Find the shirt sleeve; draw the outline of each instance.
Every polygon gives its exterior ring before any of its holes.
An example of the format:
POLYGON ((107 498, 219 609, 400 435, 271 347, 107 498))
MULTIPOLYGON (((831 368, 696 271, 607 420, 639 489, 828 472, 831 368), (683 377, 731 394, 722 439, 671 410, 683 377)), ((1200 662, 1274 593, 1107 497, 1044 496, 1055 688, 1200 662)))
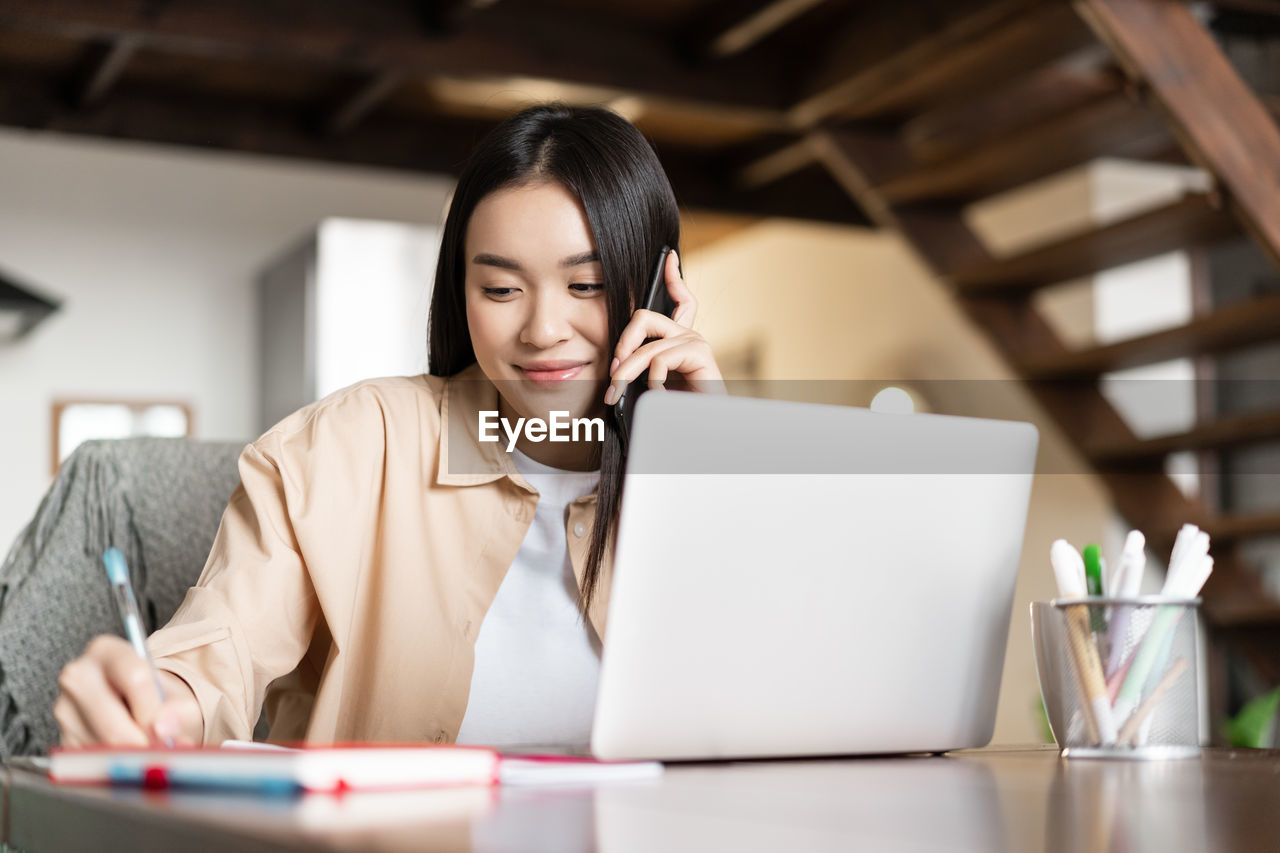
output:
POLYGON ((148 645, 158 667, 181 678, 192 688, 204 717, 204 745, 216 745, 227 739, 250 739, 269 683, 293 670, 308 649, 319 611, 315 590, 295 535, 285 483, 289 480, 272 451, 274 436, 270 433, 244 450, 238 463, 241 480, 225 511, 209 557, 196 586, 190 589, 169 623, 149 637, 148 645))

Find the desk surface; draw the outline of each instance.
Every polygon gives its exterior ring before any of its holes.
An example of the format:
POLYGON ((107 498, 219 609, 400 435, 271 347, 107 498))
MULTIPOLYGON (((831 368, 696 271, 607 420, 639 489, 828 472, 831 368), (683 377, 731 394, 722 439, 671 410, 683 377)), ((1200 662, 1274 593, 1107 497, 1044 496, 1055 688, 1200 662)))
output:
POLYGON ((69 850, 192 851, 326 850, 397 851, 655 851, 755 850, 999 851, 1280 851, 1280 751, 1208 750, 1201 759, 1155 762, 1061 760, 1053 749, 990 749, 927 757, 751 762, 670 766, 661 781, 577 789, 524 788, 472 789, 273 800, 224 795, 53 786, 40 776, 17 769, 5 770, 3 840, 21 851, 69 850))

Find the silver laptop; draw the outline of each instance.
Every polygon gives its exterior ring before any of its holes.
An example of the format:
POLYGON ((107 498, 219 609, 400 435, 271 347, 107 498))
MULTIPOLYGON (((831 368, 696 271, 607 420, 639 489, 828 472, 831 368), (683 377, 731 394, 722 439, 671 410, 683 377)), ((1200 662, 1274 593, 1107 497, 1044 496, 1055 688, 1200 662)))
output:
POLYGON ((923 414, 880 414, 863 409, 678 392, 652 392, 638 400, 627 468, 591 749, 596 758, 684 760, 809 755, 933 752, 986 745, 992 734, 1038 438, 1030 424, 923 414))

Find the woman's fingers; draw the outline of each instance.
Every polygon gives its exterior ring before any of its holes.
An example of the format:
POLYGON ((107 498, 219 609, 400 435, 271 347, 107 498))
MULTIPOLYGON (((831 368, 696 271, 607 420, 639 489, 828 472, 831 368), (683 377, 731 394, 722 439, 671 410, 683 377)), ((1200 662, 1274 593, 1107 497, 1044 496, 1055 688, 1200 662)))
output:
POLYGON ((676 305, 672 318, 674 322, 687 328, 691 328, 697 313, 697 301, 685 283, 680 272, 679 259, 676 252, 672 251, 667 258, 665 274, 667 289, 676 305))
POLYGON ((92 744, 94 741, 84 720, 73 702, 63 693, 55 701, 53 707, 53 715, 59 727, 60 735, 59 741, 62 746, 71 747, 80 747, 92 744))
POLYGON ((637 310, 619 337, 611 367, 611 383, 603 399, 608 406, 616 403, 624 387, 647 370, 649 387, 654 388, 663 387, 674 372, 684 379, 692 390, 701 391, 723 390, 723 382, 710 347, 706 340, 691 328, 697 309, 697 302, 680 274, 678 257, 673 251, 667 258, 665 273, 667 289, 677 306, 672 318, 651 311, 637 310))
POLYGON ((158 742, 192 746, 200 740, 203 730, 203 715, 194 694, 184 680, 167 673, 160 673, 161 689, 157 690, 157 674, 129 643, 118 637, 105 635, 92 639, 83 655, 65 666, 59 677, 60 694, 54 706, 63 742, 69 745, 107 744, 125 746, 143 746, 158 742))
POLYGON ((688 328, 680 325, 670 318, 649 310, 638 310, 633 315, 630 321, 621 333, 613 355, 621 362, 626 360, 649 339, 662 339, 690 333, 688 328))
POLYGON ((195 745, 203 735, 203 714, 193 692, 187 682, 172 673, 160 672, 165 694, 165 701, 160 707, 152 726, 153 733, 160 740, 173 740, 176 746, 195 745))
POLYGON ((652 390, 664 388, 670 371, 669 360, 665 357, 665 352, 658 352, 650 359, 648 367, 647 380, 648 387, 652 390))
POLYGON ((670 252, 665 263, 665 285, 676 306, 672 317, 643 309, 635 311, 630 321, 620 336, 614 354, 620 360, 625 359, 649 338, 668 337, 691 329, 697 310, 697 301, 685 283, 679 271, 679 261, 675 252, 670 252))
MULTIPOLYGON (((144 730, 131 714, 119 692, 109 683, 104 669, 100 661, 86 655, 67 664, 59 677, 60 697, 73 705, 83 730, 71 732, 75 737, 88 737, 90 742, 124 746, 147 746, 149 740, 144 730)), ((74 724, 76 717, 64 710, 64 717, 74 724)))
POLYGON ((641 373, 650 368, 652 360, 660 353, 683 345, 687 342, 681 337, 672 337, 653 340, 639 348, 621 361, 618 366, 612 373, 613 382, 624 384, 635 380, 641 373))
POLYGON ((723 383, 709 344, 699 335, 687 330, 682 336, 655 340, 636 350, 613 371, 611 383, 605 397, 606 404, 611 405, 617 400, 623 387, 644 372, 649 370, 649 386, 654 389, 664 384, 673 372, 687 381, 692 391, 723 391, 723 383))
POLYGON ((195 718, 193 722, 190 704, 184 697, 176 700, 169 699, 161 706, 148 730, 153 740, 176 746, 195 746, 196 742, 191 735, 197 725, 203 726, 197 705, 195 709, 195 718))
MULTIPOLYGON (((161 702, 154 670, 136 652, 131 645, 121 642, 108 645, 104 642, 89 652, 90 656, 101 661, 107 683, 122 697, 133 719, 145 730, 149 730, 154 721, 161 702)), ((101 640, 118 640, 119 638, 103 636, 101 640)))

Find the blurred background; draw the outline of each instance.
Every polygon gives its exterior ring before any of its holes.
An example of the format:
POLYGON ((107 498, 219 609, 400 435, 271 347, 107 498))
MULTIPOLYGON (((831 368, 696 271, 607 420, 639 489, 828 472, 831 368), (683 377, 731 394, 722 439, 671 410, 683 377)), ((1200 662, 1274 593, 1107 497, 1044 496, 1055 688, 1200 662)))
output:
POLYGON ((1041 430, 1041 449, 1011 627, 995 742, 1043 740, 1026 605, 1056 594, 1046 555, 1054 538, 1097 543, 1115 560, 1128 527, 1143 528, 1152 551, 1145 589, 1156 592, 1177 526, 1193 520, 1213 534, 1217 570, 1205 592, 1208 736, 1247 700, 1280 683, 1280 312, 1280 132, 1280 2, 921 0, 893 4, 830 0, 458 0, 454 2, 298 0, 3 0, 0 14, 0 546, 6 548, 32 516, 62 460, 85 438, 154 434, 247 442, 287 412, 360 378, 425 370, 425 320, 441 225, 456 170, 484 131, 523 106, 549 99, 608 106, 632 120, 657 148, 683 208, 683 270, 701 302, 699 324, 731 379, 794 382, 797 395, 863 406, 889 386, 917 410, 1032 420, 1041 430))

